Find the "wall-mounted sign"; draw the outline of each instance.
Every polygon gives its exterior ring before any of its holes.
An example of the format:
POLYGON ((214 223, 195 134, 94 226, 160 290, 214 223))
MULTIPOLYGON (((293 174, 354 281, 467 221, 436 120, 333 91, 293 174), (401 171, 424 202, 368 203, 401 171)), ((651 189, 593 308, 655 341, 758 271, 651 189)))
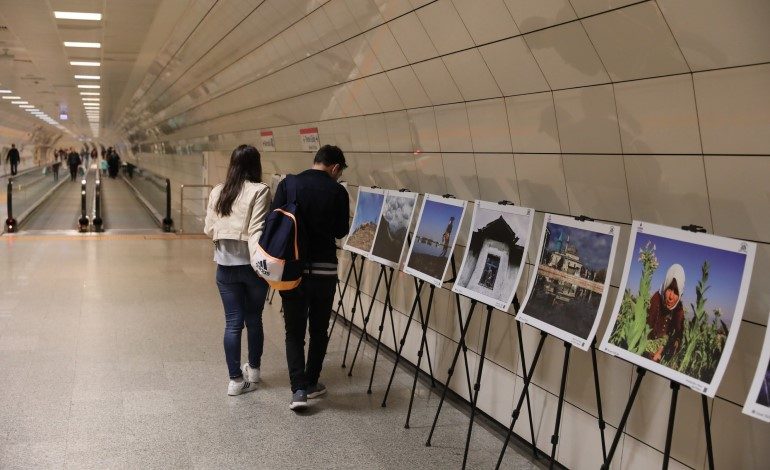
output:
POLYGON ((276 151, 274 133, 270 130, 263 130, 260 132, 262 147, 262 151, 276 151))
POLYGON ((300 138, 303 151, 315 151, 319 150, 320 146, 320 140, 317 127, 310 128, 300 128, 300 138))

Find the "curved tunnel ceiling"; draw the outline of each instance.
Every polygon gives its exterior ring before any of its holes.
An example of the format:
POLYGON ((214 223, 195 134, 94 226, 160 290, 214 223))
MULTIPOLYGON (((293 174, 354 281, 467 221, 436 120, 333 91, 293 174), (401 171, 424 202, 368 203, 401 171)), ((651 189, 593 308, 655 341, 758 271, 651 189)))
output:
POLYGON ((770 3, 760 0, 700 1, 697 10, 683 0, 632 1, 566 0, 389 0, 290 0, 234 1, 197 0, 190 3, 117 121, 119 131, 133 144, 157 147, 216 148, 222 135, 293 124, 309 123, 455 103, 559 91, 604 84, 623 84, 656 77, 690 76, 699 72, 770 62, 770 3))

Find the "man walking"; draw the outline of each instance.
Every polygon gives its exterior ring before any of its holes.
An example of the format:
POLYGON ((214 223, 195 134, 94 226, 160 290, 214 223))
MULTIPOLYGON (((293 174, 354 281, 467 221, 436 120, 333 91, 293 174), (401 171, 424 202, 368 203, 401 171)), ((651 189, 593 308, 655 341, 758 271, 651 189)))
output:
POLYGON ((80 157, 78 153, 73 149, 75 148, 71 148, 67 158, 67 163, 69 168, 70 174, 70 181, 72 182, 76 181, 77 173, 78 168, 82 162, 80 157))
POLYGON ((15 144, 11 144, 11 148, 7 154, 6 162, 10 162, 11 170, 11 175, 15 176, 18 172, 18 165, 20 161, 20 155, 18 149, 16 149, 15 144))
MULTIPOLYGON (((325 145, 316 153, 312 168, 295 176, 298 221, 305 235, 304 258, 309 264, 300 285, 296 289, 282 292, 286 336, 285 341, 292 395, 290 410, 306 409, 308 398, 316 398, 326 393, 326 388, 319 380, 328 342, 327 332, 334 298, 337 279, 336 239, 344 237, 349 231, 349 204, 347 191, 337 182, 347 166, 343 152, 337 146, 325 145), (304 350, 306 332, 309 328, 310 338, 307 359, 304 350)), ((272 206, 273 210, 288 203, 285 180, 278 184, 272 206)))

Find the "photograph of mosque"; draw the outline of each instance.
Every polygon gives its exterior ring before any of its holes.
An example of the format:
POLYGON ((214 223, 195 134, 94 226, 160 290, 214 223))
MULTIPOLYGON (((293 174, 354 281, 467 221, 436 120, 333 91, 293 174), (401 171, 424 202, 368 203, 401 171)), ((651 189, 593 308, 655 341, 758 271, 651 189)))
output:
POLYGON ((522 308, 521 317, 537 320, 533 325, 547 332, 561 337, 565 340, 579 339, 578 346, 585 346, 593 336, 599 313, 604 302, 615 244, 615 230, 613 226, 591 222, 579 222, 572 218, 547 215, 537 263, 537 272, 522 308))

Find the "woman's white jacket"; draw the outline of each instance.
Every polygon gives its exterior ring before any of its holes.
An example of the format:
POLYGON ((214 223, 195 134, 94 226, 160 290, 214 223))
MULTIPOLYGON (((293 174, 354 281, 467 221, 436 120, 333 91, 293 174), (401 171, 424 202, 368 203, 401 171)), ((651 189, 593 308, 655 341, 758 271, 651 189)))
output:
POLYGON ((224 217, 219 215, 216 210, 216 205, 224 185, 219 183, 212 190, 209 197, 205 220, 204 232, 215 241, 222 239, 239 240, 248 242, 251 264, 255 258, 259 239, 263 231, 265 220, 270 209, 271 199, 269 187, 262 183, 256 183, 245 181, 240 193, 233 203, 230 215, 224 217))

